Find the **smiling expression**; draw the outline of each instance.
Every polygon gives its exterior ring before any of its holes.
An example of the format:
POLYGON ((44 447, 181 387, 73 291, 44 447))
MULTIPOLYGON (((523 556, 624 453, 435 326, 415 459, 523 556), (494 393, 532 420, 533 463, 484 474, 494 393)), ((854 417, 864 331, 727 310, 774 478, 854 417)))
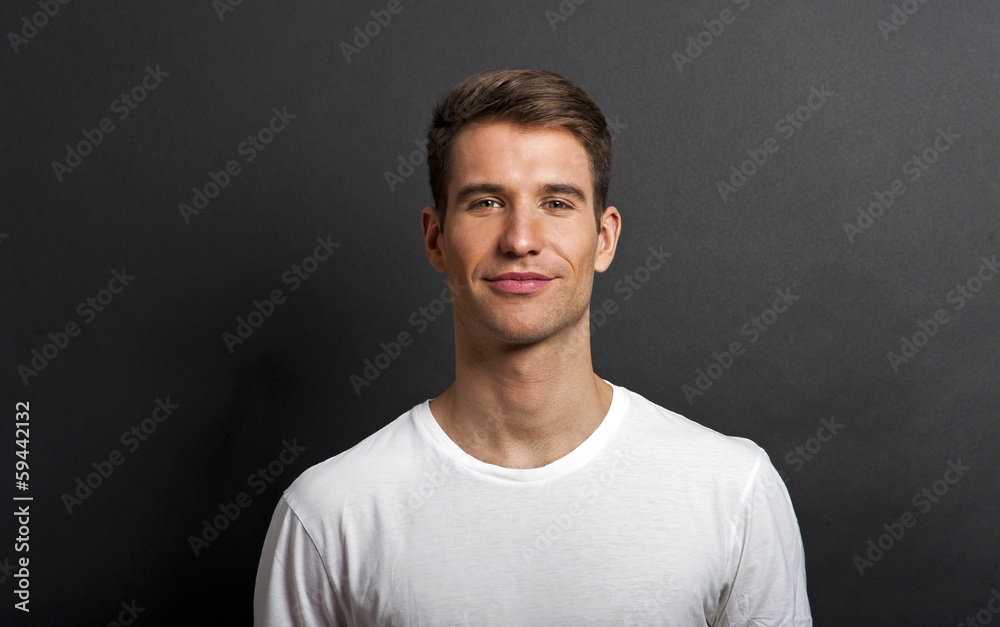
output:
POLYGON ((586 149, 570 132, 559 128, 526 128, 503 122, 478 124, 463 131, 455 140, 448 194, 446 229, 442 235, 436 211, 429 207, 424 209, 423 224, 427 254, 436 270, 447 273, 452 292, 456 326, 510 345, 534 343, 586 322, 595 271, 602 272, 611 264, 620 229, 620 216, 613 206, 603 212, 600 229, 595 228, 592 175, 586 149))

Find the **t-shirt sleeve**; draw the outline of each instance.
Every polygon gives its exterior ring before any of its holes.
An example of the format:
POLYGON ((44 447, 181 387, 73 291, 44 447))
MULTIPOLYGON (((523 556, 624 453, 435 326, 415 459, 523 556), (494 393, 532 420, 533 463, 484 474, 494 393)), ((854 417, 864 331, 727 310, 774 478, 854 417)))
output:
POLYGON ((803 547, 797 521, 785 485, 762 449, 755 475, 742 499, 741 515, 736 523, 731 561, 734 576, 715 626, 720 627, 752 626, 757 627, 771 626, 812 627, 812 620, 807 594, 803 547))
POLYGON ((254 627, 342 626, 348 624, 323 559, 308 532, 283 495, 273 515, 263 548, 257 574, 254 598, 254 627))

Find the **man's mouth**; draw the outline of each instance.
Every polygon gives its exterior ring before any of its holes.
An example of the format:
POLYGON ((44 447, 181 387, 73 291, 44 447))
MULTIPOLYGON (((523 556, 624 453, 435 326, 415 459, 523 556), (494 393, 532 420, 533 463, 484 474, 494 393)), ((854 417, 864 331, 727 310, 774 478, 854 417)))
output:
POLYGON ((485 279, 496 289, 507 293, 518 294, 530 294, 538 292, 548 285, 552 278, 539 273, 529 272, 507 272, 485 279))

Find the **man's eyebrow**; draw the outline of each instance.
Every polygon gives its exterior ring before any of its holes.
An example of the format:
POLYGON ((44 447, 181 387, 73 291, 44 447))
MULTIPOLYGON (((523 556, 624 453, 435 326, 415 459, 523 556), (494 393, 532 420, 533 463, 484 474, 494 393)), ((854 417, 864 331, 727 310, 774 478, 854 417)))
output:
POLYGON ((457 193, 455 203, 461 204, 471 197, 482 194, 495 195, 499 195, 505 191, 502 185, 494 183, 474 183, 463 186, 457 193))
POLYGON ((575 185, 562 183, 553 183, 551 184, 547 184, 542 187, 543 193, 550 195, 559 195, 572 197, 581 202, 586 202, 586 197, 583 191, 575 185))

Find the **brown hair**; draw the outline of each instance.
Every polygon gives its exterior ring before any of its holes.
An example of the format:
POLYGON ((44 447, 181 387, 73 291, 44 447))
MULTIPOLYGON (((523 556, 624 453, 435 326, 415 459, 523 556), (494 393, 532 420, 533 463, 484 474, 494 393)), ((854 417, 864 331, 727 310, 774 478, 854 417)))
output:
POLYGON ((480 73, 467 78, 454 87, 448 96, 435 107, 427 141, 427 157, 431 187, 442 230, 447 206, 447 189, 451 171, 450 157, 455 140, 461 131, 474 124, 493 122, 507 122, 526 127, 557 127, 569 131, 584 146, 589 158, 594 189, 594 209, 598 228, 605 208, 611 170, 611 138, 604 115, 584 91, 563 77, 547 71, 524 69, 506 69, 480 73))

